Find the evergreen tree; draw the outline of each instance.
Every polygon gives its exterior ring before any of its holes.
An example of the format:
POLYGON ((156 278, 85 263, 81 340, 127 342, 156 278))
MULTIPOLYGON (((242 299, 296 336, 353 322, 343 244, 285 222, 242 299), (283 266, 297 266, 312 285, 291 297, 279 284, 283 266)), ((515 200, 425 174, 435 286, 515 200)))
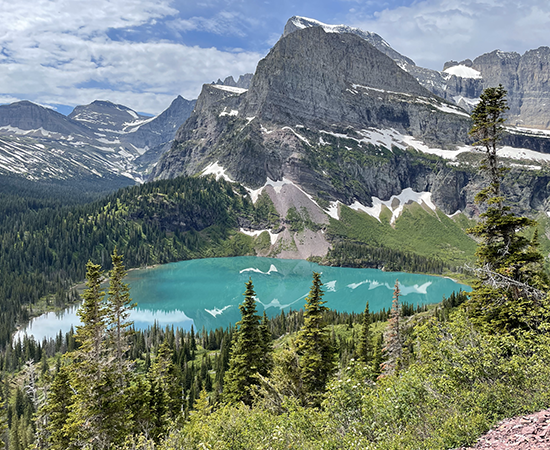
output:
POLYGON ((136 305, 131 303, 128 284, 123 282, 126 272, 123 263, 123 257, 119 255, 116 246, 112 255, 112 269, 110 272, 110 282, 108 294, 108 301, 107 305, 108 311, 107 315, 110 328, 109 331, 114 348, 119 373, 122 378, 123 366, 123 359, 128 347, 127 341, 130 333, 129 329, 133 323, 128 320, 131 309, 136 305))
POLYGON ((45 410, 57 413, 55 424, 46 426, 51 432, 49 437, 51 446, 60 448, 69 441, 69 448, 78 448, 105 449, 120 444, 130 429, 131 412, 128 403, 127 385, 129 381, 130 369, 122 370, 122 363, 118 361, 117 340, 108 340, 108 330, 107 325, 110 317, 116 317, 118 321, 113 329, 125 330, 126 321, 124 305, 128 295, 127 287, 122 282, 124 271, 121 260, 115 252, 113 256, 114 270, 114 282, 111 286, 110 293, 111 301, 106 305, 103 301, 105 293, 101 288, 103 277, 101 266, 88 262, 86 288, 83 295, 84 301, 78 312, 82 325, 78 326, 75 338, 80 347, 69 356, 70 364, 66 370, 70 373, 67 381, 73 395, 67 396, 61 385, 65 380, 66 375, 63 370, 59 372, 57 386, 58 394, 49 400, 45 410), (60 398, 66 406, 55 404, 60 398), (112 302, 115 298, 119 301, 118 305, 112 302))
POLYGON ((182 403, 182 392, 180 378, 178 369, 174 364, 172 360, 172 352, 166 338, 160 346, 149 374, 150 391, 148 396, 150 403, 149 403, 151 419, 150 435, 157 443, 168 430, 169 425, 175 421, 180 416, 182 403))
POLYGON ((75 392, 74 401, 70 407, 70 413, 65 426, 65 435, 70 436, 72 446, 78 448, 87 445, 94 449, 107 449, 122 435, 121 428, 125 425, 119 418, 126 413, 122 396, 118 395, 116 373, 111 364, 112 360, 109 356, 107 342, 107 310, 103 302, 104 293, 101 289, 102 275, 101 266, 88 262, 87 267, 87 288, 84 293, 84 301, 78 313, 83 325, 77 326, 76 338, 81 347, 73 355, 74 361, 71 367, 72 375, 70 383, 75 392))
POLYGON ((87 270, 86 277, 86 284, 87 288, 83 294, 83 302, 77 313, 81 321, 82 325, 76 327, 77 329, 75 337, 80 346, 79 352, 79 356, 86 356, 86 359, 98 362, 103 359, 106 349, 105 343, 106 321, 106 316, 107 312, 103 303, 103 299, 105 294, 101 287, 103 279, 103 273, 100 266, 89 261, 86 266, 87 270))
POLYGON ((241 401, 247 404, 252 404, 252 394, 251 387, 258 384, 257 373, 267 374, 267 368, 263 366, 264 356, 261 352, 266 348, 262 341, 262 336, 260 330, 260 318, 256 313, 255 293, 251 279, 246 283, 245 300, 239 307, 241 312, 241 320, 236 324, 231 351, 228 369, 224 378, 224 397, 227 402, 233 403, 241 401))
POLYGON ((319 273, 313 272, 313 283, 306 299, 303 327, 299 330, 296 340, 297 353, 300 357, 300 369, 306 401, 314 405, 319 405, 328 381, 335 369, 335 349, 331 341, 329 329, 323 319, 323 313, 328 310, 324 305, 321 279, 319 273))
POLYGON ((372 361, 373 355, 371 329, 372 320, 369 309, 369 304, 367 301, 365 309, 363 313, 359 343, 357 351, 357 355, 360 361, 365 362, 363 363, 368 364, 372 361))
POLYGON ((372 368, 373 377, 376 378, 381 375, 381 370, 383 362, 383 334, 378 334, 375 339, 375 343, 373 351, 373 355, 372 368))
POLYGON ((501 182, 507 169, 501 165, 497 157, 497 151, 503 131, 504 115, 507 109, 506 91, 500 84, 498 87, 485 89, 472 113, 473 125, 470 133, 476 140, 475 145, 482 146, 485 156, 479 169, 488 176, 488 185, 475 196, 476 203, 487 208, 480 216, 480 222, 468 231, 479 240, 476 254, 478 258, 476 271, 479 277, 469 300, 465 305, 471 318, 484 329, 493 332, 509 331, 520 328, 532 328, 535 323, 526 323, 525 317, 533 318, 536 323, 542 321, 540 314, 530 314, 541 307, 545 297, 544 291, 548 289, 548 280, 542 269, 543 258, 538 249, 537 233, 529 240, 522 231, 536 225, 535 221, 525 217, 517 217, 504 202, 504 198, 501 191, 501 182))
POLYGON ((43 408, 41 415, 47 419, 45 430, 46 431, 44 440, 48 442, 47 446, 38 448, 48 448, 54 450, 65 450, 71 447, 71 436, 67 434, 66 427, 69 417, 71 406, 74 402, 74 394, 71 388, 71 381, 70 370, 68 366, 62 366, 55 376, 48 393, 48 399, 43 408))
POLYGON ((264 310, 261 322, 259 328, 260 335, 261 339, 261 355, 262 359, 261 361, 259 373, 264 376, 267 376, 270 372, 273 366, 273 343, 270 328, 269 320, 265 311, 264 310))
POLYGON ((398 372, 401 360, 402 352, 402 336, 400 326, 400 292, 398 280, 396 280, 393 297, 392 305, 388 327, 385 338, 385 347, 383 350, 386 356, 386 360, 382 365, 382 376, 392 375, 398 372))

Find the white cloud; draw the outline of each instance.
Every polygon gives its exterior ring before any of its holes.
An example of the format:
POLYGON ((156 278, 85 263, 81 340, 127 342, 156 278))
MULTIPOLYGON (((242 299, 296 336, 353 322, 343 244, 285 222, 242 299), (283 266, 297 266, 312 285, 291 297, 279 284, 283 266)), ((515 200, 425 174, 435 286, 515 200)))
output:
POLYGON ((358 7, 354 7, 354 13, 349 15, 350 24, 379 34, 401 53, 412 58, 418 65, 440 70, 444 62, 451 59, 460 60, 468 58, 473 59, 480 55, 497 49, 522 53, 531 48, 537 48, 543 43, 547 43, 547 29, 550 22, 550 4, 545 0, 536 0, 528 2, 519 2, 515 0, 428 0, 420 2, 414 2, 410 5, 380 11, 373 14, 362 12, 358 7))
POLYGON ((237 12, 221 11, 211 17, 193 17, 189 19, 179 20, 171 25, 176 29, 182 31, 203 31, 219 35, 232 35, 242 37, 246 36, 246 28, 252 25, 257 25, 257 20, 252 17, 247 17, 237 12))
POLYGON ((53 103, 73 105, 88 103, 99 98, 121 103, 139 111, 159 113, 179 94, 189 99, 196 98, 203 83, 226 77, 253 71, 261 55, 251 52, 222 51, 215 48, 202 48, 158 39, 147 42, 135 42, 111 39, 112 30, 126 31, 144 25, 153 25, 159 20, 167 18, 171 20, 177 11, 171 8, 167 1, 131 0, 97 0, 93 2, 70 0, 41 1, 21 0, 17 2, 1 2, 0 9, 0 82, 5 98, 16 99, 26 98, 39 103, 53 103))

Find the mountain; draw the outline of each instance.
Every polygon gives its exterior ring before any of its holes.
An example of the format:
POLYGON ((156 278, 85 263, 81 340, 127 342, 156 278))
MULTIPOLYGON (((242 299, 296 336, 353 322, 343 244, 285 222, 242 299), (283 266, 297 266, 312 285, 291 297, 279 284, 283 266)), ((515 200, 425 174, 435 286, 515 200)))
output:
POLYGON ((329 33, 348 34, 354 34, 365 40, 375 48, 395 61, 400 65, 405 64, 415 65, 414 61, 396 51, 378 34, 345 25, 328 25, 316 20, 298 16, 294 16, 287 21, 284 29, 282 37, 285 37, 293 32, 307 28, 315 27, 319 27, 323 28, 325 32, 329 33))
POLYGON ((192 115, 178 132, 172 149, 158 164, 152 176, 164 179, 179 174, 195 174, 210 163, 223 160, 229 175, 251 187, 260 187, 269 178, 278 180, 298 170, 309 174, 308 182, 329 193, 330 198, 350 199, 358 196, 365 200, 370 197, 349 187, 348 192, 343 192, 333 184, 334 173, 316 169, 306 161, 315 156, 304 153, 304 146, 323 146, 323 142, 335 138, 348 139, 363 152, 379 154, 380 139, 390 142, 386 149, 391 155, 392 135, 396 142, 417 138, 445 147, 453 148, 467 139, 468 115, 460 109, 434 96, 394 62, 363 39, 351 34, 327 33, 319 27, 300 30, 283 37, 258 65, 249 90, 216 85, 205 85, 192 115))
POLYGON ((406 57, 397 52, 379 35, 344 25, 330 25, 311 19, 295 16, 288 21, 285 27, 283 36, 304 28, 321 27, 327 32, 336 33, 352 33, 362 38, 391 58, 402 68, 416 78, 421 85, 436 95, 463 108, 469 112, 473 109, 483 89, 502 84, 508 92, 508 100, 510 108, 508 123, 512 125, 546 129, 550 128, 550 113, 545 106, 550 100, 549 73, 550 75, 550 47, 543 47, 528 51, 523 55, 513 52, 503 52, 498 50, 479 56, 472 61, 468 59, 461 62, 451 61, 444 64, 443 71, 438 71, 417 66, 412 59, 406 57))
MULTIPOLYGON (((356 228, 378 229, 377 223, 387 224, 378 230, 387 237, 394 233, 383 227, 408 227, 406 234, 416 235, 433 218, 441 225, 445 216, 465 213, 464 221, 480 213, 473 197, 483 184, 476 167, 481 156, 469 144, 470 117, 465 110, 433 93, 410 72, 411 61, 394 52, 380 36, 344 27, 306 26, 304 21, 291 19, 285 28, 285 33, 258 66, 247 90, 223 83, 204 85, 194 111, 178 132, 170 150, 163 155, 151 174, 151 179, 166 179, 182 175, 211 174, 245 184, 254 202, 267 195, 282 220, 268 229, 272 240, 270 255, 304 257, 326 254, 335 239, 350 239, 387 245, 369 233, 357 235, 356 228), (356 224, 351 227, 334 225, 333 219, 356 224), (354 213, 362 217, 357 223, 354 213)), ((500 152, 513 167, 503 189, 517 212, 549 211, 550 173, 546 168, 550 155, 532 150, 547 151, 550 141, 543 131, 516 129, 507 136, 507 146, 500 152)), ((450 66, 446 78, 460 80, 478 80, 475 69, 450 66)), ((242 232, 255 234, 262 231, 249 224, 243 224, 242 232)), ((460 226, 453 231, 450 222, 447 236, 465 233, 460 226)), ((459 254, 467 247, 459 243, 448 252, 459 254)))
POLYGON ((196 102, 177 97, 167 110, 155 117, 149 117, 138 114, 129 108, 106 101, 96 101, 86 106, 78 106, 67 117, 52 110, 26 101, 0 106, 0 174, 18 174, 30 180, 95 180, 100 184, 108 180, 116 180, 117 186, 143 180, 145 175, 174 137, 178 127, 188 118, 196 102))
POLYGON ((223 85, 231 87, 235 87, 239 88, 248 89, 253 76, 254 75, 250 73, 246 73, 248 74, 240 75, 238 80, 236 82, 232 76, 227 77, 223 81, 219 78, 217 82, 211 84, 223 85))

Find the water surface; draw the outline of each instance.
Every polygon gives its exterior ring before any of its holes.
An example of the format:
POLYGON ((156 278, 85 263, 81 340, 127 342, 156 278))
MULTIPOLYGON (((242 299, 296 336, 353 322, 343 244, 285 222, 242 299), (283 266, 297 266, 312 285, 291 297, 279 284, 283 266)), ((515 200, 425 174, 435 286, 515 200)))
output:
MULTIPOLYGON (((244 300, 245 283, 252 278, 257 298, 257 309, 260 316, 265 309, 268 316, 279 315, 281 310, 296 310, 302 308, 312 283, 312 271, 320 272, 327 307, 340 311, 362 312, 368 300, 371 312, 390 308, 395 282, 399 278, 401 301, 414 305, 436 303, 454 291, 471 289, 447 278, 416 274, 393 272, 384 272, 374 269, 358 269, 322 266, 302 260, 288 260, 253 257, 234 257, 184 261, 163 265, 148 269, 130 271, 126 279, 130 286, 131 296, 137 305, 131 316, 137 329, 146 328, 156 322, 162 326, 171 325, 189 330, 192 324, 196 330, 224 327, 237 322, 241 318, 238 306, 244 300)), ((26 331, 37 339, 55 336, 60 330, 64 333, 79 323, 75 307, 61 314, 50 313, 33 320, 26 331)))

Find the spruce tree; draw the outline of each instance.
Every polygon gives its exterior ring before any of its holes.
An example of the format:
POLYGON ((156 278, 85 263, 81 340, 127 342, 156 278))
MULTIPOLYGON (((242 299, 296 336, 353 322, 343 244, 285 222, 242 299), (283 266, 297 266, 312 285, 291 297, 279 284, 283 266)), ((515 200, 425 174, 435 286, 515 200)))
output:
POLYGON ((300 371, 307 402, 314 405, 319 405, 328 381, 335 369, 335 350, 331 340, 330 332, 323 318, 323 314, 328 308, 324 307, 322 284, 319 273, 313 272, 313 283, 306 299, 303 327, 299 330, 296 340, 296 346, 297 352, 300 357, 300 371))
POLYGON ((472 113, 473 124, 470 133, 476 140, 475 144, 483 149, 484 157, 479 169, 487 176, 488 184, 475 197, 475 202, 486 210, 480 214, 480 222, 468 231, 478 239, 477 256, 477 273, 479 278, 475 285, 469 301, 464 305, 473 321, 487 331, 494 332, 510 331, 520 328, 532 328, 534 323, 526 323, 524 316, 537 317, 529 312, 540 307, 548 287, 548 280, 542 269, 543 258, 538 249, 537 233, 531 241, 521 232, 535 226, 536 222, 526 217, 520 217, 512 212, 510 207, 504 204, 505 200, 501 190, 501 184, 507 169, 502 166, 497 156, 497 152, 504 129, 504 114, 508 109, 506 99, 506 91, 500 84, 498 87, 485 89, 472 113))
POLYGON ((383 350, 387 359, 382 365, 382 376, 393 375, 399 371, 402 353, 402 336, 400 326, 400 292, 398 280, 395 282, 394 291, 391 311, 388 326, 385 337, 385 346, 383 350))
POLYGON ((128 347, 127 341, 130 334, 130 328, 133 322, 129 321, 130 310, 136 305, 131 302, 128 284, 123 282, 126 272, 123 263, 123 256, 119 255, 116 246, 112 255, 112 269, 110 272, 110 281, 108 294, 107 311, 107 316, 110 329, 109 330, 110 337, 114 348, 119 374, 122 382, 123 370, 123 359, 128 347))
POLYGON ((357 350, 357 355, 359 360, 368 365, 372 360, 373 356, 371 329, 372 320, 369 309, 369 303, 367 302, 363 314, 360 335, 359 342, 357 350))
POLYGON ((256 313, 256 303, 252 280, 246 282, 245 301, 239 306, 241 313, 241 320, 236 324, 231 351, 228 369, 225 374, 224 381, 224 399, 231 403, 242 401, 246 404, 252 404, 252 386, 259 384, 257 373, 266 374, 266 369, 262 363, 265 357, 262 353, 265 348, 260 330, 260 318, 256 313))

